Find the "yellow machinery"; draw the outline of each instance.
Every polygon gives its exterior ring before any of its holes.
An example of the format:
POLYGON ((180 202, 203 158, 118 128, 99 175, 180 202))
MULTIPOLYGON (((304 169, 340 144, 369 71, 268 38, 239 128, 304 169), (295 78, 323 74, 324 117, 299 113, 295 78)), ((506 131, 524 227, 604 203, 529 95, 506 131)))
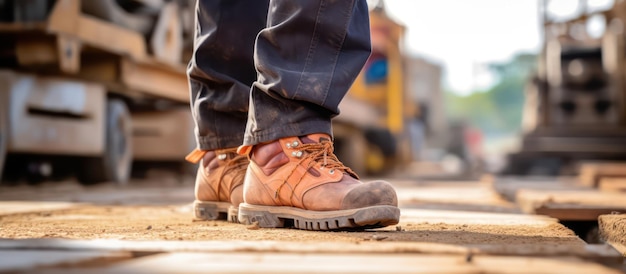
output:
POLYGON ((405 138, 405 123, 410 119, 417 116, 417 107, 408 97, 404 86, 405 76, 404 58, 400 50, 400 42, 404 34, 404 27, 388 17, 382 8, 374 8, 370 13, 372 53, 365 66, 344 100, 340 106, 341 113, 334 123, 335 138, 339 157, 348 165, 355 168, 358 172, 379 173, 396 165, 407 161, 410 153, 410 141, 405 138))
MULTIPOLYGON (((193 0, 29 0, 0 1, 0 99, 0 176, 4 167, 5 174, 26 166, 36 173, 49 174, 48 161, 75 169, 79 179, 86 183, 104 181, 127 182, 133 161, 172 161, 183 159, 184 154, 194 146, 193 125, 188 109, 188 91, 185 69, 193 28, 193 0), (22 158, 28 160, 42 158, 42 162, 34 166, 17 160, 22 158), (5 165, 4 161, 6 154, 14 160, 5 165)), ((382 8, 375 8, 371 13, 373 55, 340 107, 342 113, 334 122, 337 151, 342 160, 359 171, 376 173, 406 159, 409 152, 405 123, 408 117, 416 117, 416 109, 406 95, 404 85, 404 66, 399 44, 405 29, 386 16, 382 8)))

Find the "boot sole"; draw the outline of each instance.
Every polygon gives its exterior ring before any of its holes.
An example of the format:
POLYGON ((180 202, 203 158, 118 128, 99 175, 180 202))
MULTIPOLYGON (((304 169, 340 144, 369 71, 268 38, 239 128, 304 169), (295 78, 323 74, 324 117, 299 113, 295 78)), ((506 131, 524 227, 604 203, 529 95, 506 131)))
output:
POLYGON ((317 211, 305 210, 293 207, 275 206, 261 206, 242 203, 239 207, 239 222, 243 224, 250 225, 256 223, 259 227, 266 228, 273 228, 292 227, 305 230, 336 230, 356 228, 363 229, 379 228, 397 224, 399 222, 400 212, 399 208, 392 206, 374 206, 356 209, 331 211, 317 211))
POLYGON ((238 223, 238 208, 227 202, 220 202, 198 201, 194 201, 194 214, 196 219, 205 220, 226 220, 233 223, 238 223))

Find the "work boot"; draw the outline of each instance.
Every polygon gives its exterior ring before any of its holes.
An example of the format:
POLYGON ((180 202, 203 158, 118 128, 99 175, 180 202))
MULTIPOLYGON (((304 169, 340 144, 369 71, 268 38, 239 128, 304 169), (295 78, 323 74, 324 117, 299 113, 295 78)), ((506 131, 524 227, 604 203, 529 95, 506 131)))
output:
POLYGON ((209 220, 226 219, 231 222, 238 222, 237 213, 239 204, 243 201, 243 182, 245 174, 249 161, 246 155, 237 155, 236 148, 211 151, 195 150, 185 158, 192 163, 200 162, 195 183, 195 192, 194 213, 196 218, 204 220, 209 220))
POLYGON ((244 187, 244 201, 239 208, 239 221, 247 225, 257 222, 259 227, 292 227, 309 230, 327 230, 351 228, 377 228, 397 224, 399 220, 400 212, 395 191, 391 185, 385 181, 361 182, 353 171, 341 163, 333 153, 333 143, 327 134, 314 134, 303 137, 294 137, 284 138, 274 142, 247 147, 240 147, 239 153, 250 155, 251 160, 246 173, 244 187))

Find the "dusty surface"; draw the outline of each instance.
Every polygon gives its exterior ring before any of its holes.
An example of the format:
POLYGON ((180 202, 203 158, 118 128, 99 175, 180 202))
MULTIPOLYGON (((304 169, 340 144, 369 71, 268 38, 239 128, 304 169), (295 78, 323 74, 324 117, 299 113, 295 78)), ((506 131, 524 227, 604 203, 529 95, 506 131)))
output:
POLYGON ((599 225, 601 236, 605 240, 610 243, 617 249, 626 257, 626 214, 613 214, 611 215, 603 215, 599 217, 599 225))
POLYGON ((1 216, 0 238, 24 239, 29 238, 100 239, 145 240, 166 240, 187 241, 210 240, 294 241, 303 242, 313 241, 358 243, 367 241, 404 242, 423 242, 462 245, 544 245, 556 245, 578 247, 583 243, 572 232, 556 222, 542 222, 525 225, 510 224, 493 220, 492 224, 478 223, 461 224, 453 220, 449 223, 441 222, 424 222, 403 221, 397 226, 375 230, 356 232, 319 232, 290 229, 256 229, 252 227, 220 221, 194 221, 191 217, 191 209, 189 205, 171 206, 116 206, 82 205, 77 208, 29 213, 23 213, 1 216))
POLYGON ((346 242, 381 241, 399 241, 465 244, 531 244, 535 242, 570 243, 581 243, 573 233, 552 219, 516 214, 498 214, 474 212, 470 210, 498 212, 516 211, 513 205, 503 200, 484 184, 471 182, 437 183, 406 181, 392 181, 396 187, 403 213, 400 225, 374 231, 358 232, 316 232, 287 229, 252 229, 242 225, 218 221, 192 221, 193 181, 188 178, 182 181, 162 179, 158 180, 135 181, 131 185, 122 187, 108 184, 91 187, 82 186, 74 182, 54 183, 35 186, 0 187, 0 208, 5 208, 5 213, 0 212, 0 238, 126 239, 130 240, 246 240, 309 241, 337 241, 346 242), (371 239, 374 234, 384 234, 384 239, 371 239), (17 199, 22 203, 15 205, 17 199), (73 203, 73 207, 65 208, 73 203))
MULTIPOLYGON (((237 256, 246 263, 244 267, 239 261, 231 265, 234 272, 247 273, 256 263, 268 273, 285 272, 286 268, 277 269, 274 262, 297 256, 299 261, 291 263, 290 270, 302 267, 300 260, 309 258, 310 262, 306 269, 320 269, 319 261, 336 263, 348 259, 354 260, 351 272, 363 273, 376 268, 370 268, 374 259, 380 261, 373 265, 383 266, 400 262, 398 273, 412 273, 416 270, 414 261, 420 258, 425 273, 446 272, 436 260, 449 260, 450 270, 461 273, 499 273, 503 266, 518 265, 513 270, 543 265, 535 270, 543 270, 561 265, 572 266, 572 260, 579 262, 581 266, 570 268, 585 273, 611 271, 597 262, 619 263, 623 258, 604 249, 593 249, 555 219, 542 216, 520 214, 514 204, 504 200, 486 185, 479 182, 426 182, 392 181, 396 187, 402 212, 400 224, 382 229, 362 231, 319 232, 290 229, 263 229, 219 221, 197 221, 192 219, 193 184, 191 180, 145 180, 126 186, 103 185, 92 187, 85 187, 72 182, 34 186, 0 187, 0 250, 8 250, 7 258, 21 258, 27 255, 34 268, 40 265, 60 265, 58 273, 116 273, 117 269, 124 273, 136 273, 149 269, 141 261, 152 267, 147 273, 191 272, 225 265, 212 259, 237 256), (72 252, 95 251, 98 271, 89 263, 83 263, 77 268, 63 264, 75 259, 72 252), (48 263, 49 253, 58 257, 57 263, 48 263), (164 266, 183 264, 174 270, 164 266), (107 258, 114 258, 112 263, 102 264, 107 258), (480 266, 473 263, 479 261, 490 262, 480 266)), ((15 269, 0 263, 0 269, 15 269)))
POLYGON ((376 231, 385 232, 388 240, 399 240, 468 243, 492 243, 502 241, 508 243, 517 238, 567 238, 574 235, 569 230, 556 223, 543 226, 512 226, 478 224, 470 225, 420 223, 402 223, 398 227, 406 231, 397 231, 396 227, 374 230, 370 232, 313 232, 290 229, 252 229, 246 226, 219 221, 202 221, 192 220, 190 206, 98 206, 86 205, 75 209, 41 212, 3 216, 1 220, 0 238, 33 238, 56 237, 79 239, 111 238, 120 239, 155 240, 205 240, 228 239, 261 240, 323 240, 360 241, 376 231), (453 237, 456 232, 474 233, 467 237, 453 237), (493 238, 490 234, 503 236, 493 238), (485 237, 479 236, 486 233, 485 237))

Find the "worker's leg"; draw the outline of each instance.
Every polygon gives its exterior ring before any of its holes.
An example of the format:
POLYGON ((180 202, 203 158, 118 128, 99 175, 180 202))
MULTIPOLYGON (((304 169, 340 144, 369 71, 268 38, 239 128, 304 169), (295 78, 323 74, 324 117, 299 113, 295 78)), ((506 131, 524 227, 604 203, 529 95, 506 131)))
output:
POLYGON ((366 0, 344 0, 340 1, 322 0, 271 0, 268 18, 268 27, 262 30, 256 41, 255 58, 259 78, 252 88, 250 111, 245 138, 245 144, 251 145, 289 136, 300 136, 312 133, 325 133, 331 135, 331 126, 330 119, 338 113, 338 105, 358 74, 370 53, 369 18, 366 0))
POLYGON ((196 130, 199 148, 203 150, 210 150, 237 147, 243 143, 243 137, 247 116, 250 87, 257 77, 253 61, 254 41, 259 31, 265 27, 269 0, 198 0, 196 10, 196 35, 194 45, 194 52, 190 62, 188 71, 191 94, 191 102, 192 110, 197 126, 196 130))
POLYGON ((251 84, 256 80, 253 58, 254 41, 257 34, 266 24, 268 1, 260 0, 198 0, 196 8, 196 36, 194 42, 194 52, 188 68, 192 112, 196 122, 196 130, 199 149, 191 153, 187 158, 192 162, 200 162, 196 179, 194 211, 197 218, 204 219, 216 219, 228 216, 229 220, 237 220, 237 207, 242 200, 243 180, 248 162, 247 157, 236 154, 235 148, 242 144, 247 116, 248 104, 251 84))
POLYGON ((398 223, 400 214, 395 191, 389 183, 382 181, 362 183, 354 172, 340 162, 333 153, 333 144, 331 138, 331 117, 338 113, 338 105, 363 66, 370 52, 368 12, 365 0, 271 0, 268 25, 258 36, 255 49, 255 59, 259 78, 252 87, 250 111, 244 143, 239 152, 250 155, 250 163, 244 181, 244 201, 239 208, 239 220, 244 223, 257 223, 262 227, 282 227, 292 225, 298 228, 316 230, 324 230, 354 227, 381 227, 398 223))

